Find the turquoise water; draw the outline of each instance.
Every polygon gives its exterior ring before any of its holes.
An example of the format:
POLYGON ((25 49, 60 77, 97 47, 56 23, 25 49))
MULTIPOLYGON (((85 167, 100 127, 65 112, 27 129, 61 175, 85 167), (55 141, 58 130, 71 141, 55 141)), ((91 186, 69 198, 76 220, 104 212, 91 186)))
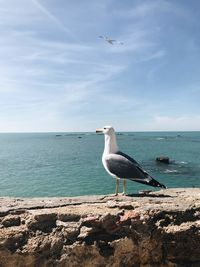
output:
MULTIPOLYGON (((106 173, 102 165, 101 160, 104 144, 104 136, 93 133, 27 133, 5 134, 1 133, 0 138, 0 196, 32 197, 45 196, 70 196, 114 193, 115 184, 115 180, 106 173)), ((117 136, 118 143, 121 151, 130 155, 136 160, 159 181, 165 184, 168 188, 177 187, 200 187, 200 132, 146 132, 138 133, 119 133, 117 136), (155 157, 164 155, 169 157, 173 163, 169 165, 156 164, 155 157)), ((128 181, 127 188, 127 193, 134 193, 142 189, 152 189, 154 188, 128 181)))

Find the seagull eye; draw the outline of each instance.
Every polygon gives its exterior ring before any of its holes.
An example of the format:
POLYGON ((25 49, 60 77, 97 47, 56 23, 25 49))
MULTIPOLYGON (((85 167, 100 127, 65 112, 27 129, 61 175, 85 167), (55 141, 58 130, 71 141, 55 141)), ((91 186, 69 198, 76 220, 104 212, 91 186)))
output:
POLYGON ((104 127, 104 130, 106 130, 106 127, 104 127))

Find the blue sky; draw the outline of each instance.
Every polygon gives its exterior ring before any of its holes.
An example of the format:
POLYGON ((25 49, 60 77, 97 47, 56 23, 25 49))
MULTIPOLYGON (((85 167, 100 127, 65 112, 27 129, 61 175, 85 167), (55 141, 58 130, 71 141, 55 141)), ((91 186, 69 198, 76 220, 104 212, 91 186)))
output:
POLYGON ((61 131, 93 131, 98 127, 105 125, 112 125, 119 131, 192 130, 200 130, 200 0, 175 0, 171 1, 161 0, 100 0, 73 0, 0 0, 0 74, 0 132, 32 132, 61 131), (111 45, 98 38, 100 34, 122 41, 124 45, 111 45))

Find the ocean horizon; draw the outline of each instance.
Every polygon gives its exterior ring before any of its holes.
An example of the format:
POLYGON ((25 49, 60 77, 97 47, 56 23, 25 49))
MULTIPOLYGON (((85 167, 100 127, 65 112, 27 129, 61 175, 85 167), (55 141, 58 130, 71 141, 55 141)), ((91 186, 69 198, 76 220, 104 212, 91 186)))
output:
MULTIPOLYGON (((115 188, 115 179, 109 176, 104 169, 102 165, 101 158, 104 146, 104 136, 91 132, 29 132, 23 133, 19 132, 15 133, 0 133, 0 196, 27 197, 63 197, 85 195, 112 194, 115 188)), ((131 156, 147 171, 157 180, 170 188, 200 187, 200 131, 149 131, 147 132, 117 132, 117 139, 120 150, 131 156), (160 156, 166 156, 170 158, 170 165, 157 163, 155 159, 160 156)), ((132 194, 144 189, 153 190, 158 189, 127 180, 127 193, 132 194)))

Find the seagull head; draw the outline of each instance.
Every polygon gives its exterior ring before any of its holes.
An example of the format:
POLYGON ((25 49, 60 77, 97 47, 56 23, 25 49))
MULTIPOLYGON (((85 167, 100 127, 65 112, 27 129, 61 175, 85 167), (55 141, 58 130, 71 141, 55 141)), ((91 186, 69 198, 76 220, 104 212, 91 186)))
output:
POLYGON ((96 129, 96 133, 103 133, 103 134, 111 136, 112 135, 115 133, 114 128, 111 126, 105 126, 102 128, 96 129))

